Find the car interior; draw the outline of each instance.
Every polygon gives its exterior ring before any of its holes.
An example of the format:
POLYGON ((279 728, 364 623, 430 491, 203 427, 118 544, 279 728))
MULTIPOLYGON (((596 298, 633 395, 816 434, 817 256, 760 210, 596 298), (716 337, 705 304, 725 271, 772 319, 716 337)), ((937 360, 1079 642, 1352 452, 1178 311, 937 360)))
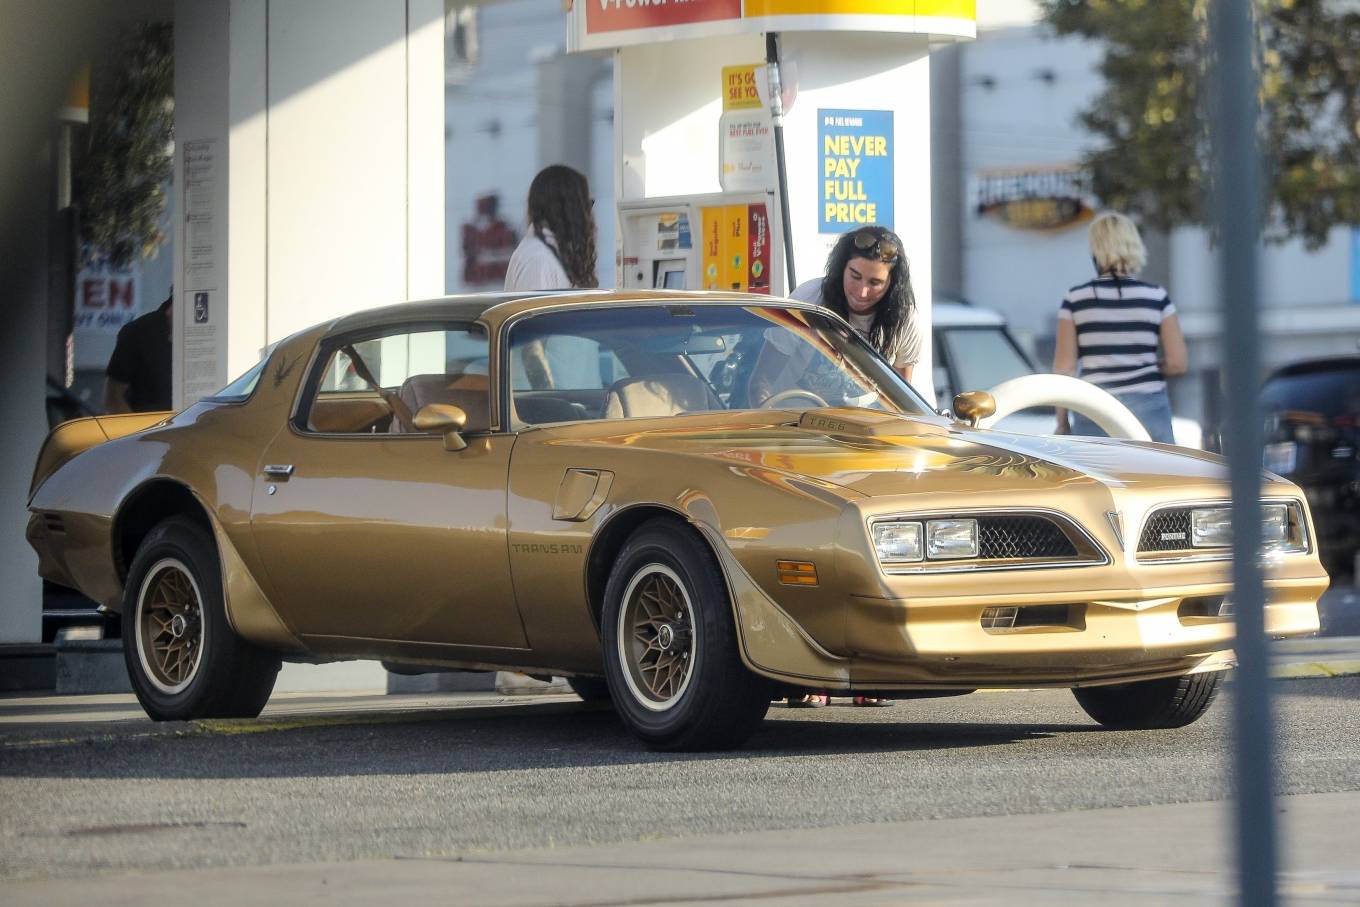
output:
MULTIPOLYGON (((726 320, 700 325, 693 312, 667 315, 649 307, 625 311, 562 313, 570 319, 532 319, 531 330, 512 330, 508 355, 511 429, 579 420, 662 417, 748 407, 747 385, 768 332, 794 330, 800 343, 820 347, 826 358, 821 371, 847 370, 856 375, 865 363, 851 363, 801 321, 742 313, 722 313, 726 320)), ((412 417, 424 407, 435 403, 457 406, 466 413, 465 433, 487 432, 491 423, 487 341, 473 330, 423 330, 351 343, 333 350, 324 366, 304 422, 306 431, 330 434, 417 434, 412 417)), ((823 397, 801 392, 790 403, 804 406, 823 397)))

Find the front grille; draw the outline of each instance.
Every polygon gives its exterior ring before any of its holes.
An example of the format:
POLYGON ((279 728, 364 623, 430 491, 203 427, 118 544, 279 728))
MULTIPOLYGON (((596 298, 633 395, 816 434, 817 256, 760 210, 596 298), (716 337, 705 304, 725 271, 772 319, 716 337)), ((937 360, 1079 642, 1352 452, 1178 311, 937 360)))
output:
POLYGON ((1190 508, 1175 508, 1158 512, 1148 520, 1141 535, 1138 548, 1138 553, 1151 553, 1173 551, 1180 551, 1192 548, 1190 508))
POLYGON ((1040 558, 1051 559, 1075 558, 1078 553, 1072 541, 1053 521, 1041 516, 998 515, 978 517, 979 558, 988 560, 1040 558))

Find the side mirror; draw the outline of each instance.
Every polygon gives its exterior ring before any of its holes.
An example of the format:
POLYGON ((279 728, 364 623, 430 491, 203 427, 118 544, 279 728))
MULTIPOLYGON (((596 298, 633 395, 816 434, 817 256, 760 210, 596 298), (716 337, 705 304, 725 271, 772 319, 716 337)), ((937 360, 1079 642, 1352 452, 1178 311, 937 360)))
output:
POLYGON ((467 445, 461 434, 467 420, 467 416, 464 410, 454 405, 433 403, 422 407, 413 418, 415 427, 422 432, 443 434, 445 450, 458 451, 465 449, 467 445))
POLYGON ((986 391, 968 391, 956 395, 953 400, 953 410, 961 420, 967 422, 972 428, 977 428, 981 420, 996 412, 996 402, 994 397, 986 391))

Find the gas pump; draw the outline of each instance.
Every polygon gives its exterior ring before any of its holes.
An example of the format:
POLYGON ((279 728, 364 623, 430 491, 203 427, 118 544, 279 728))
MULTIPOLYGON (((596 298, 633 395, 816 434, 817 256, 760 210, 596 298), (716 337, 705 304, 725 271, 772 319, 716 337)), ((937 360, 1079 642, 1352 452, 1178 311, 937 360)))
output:
POLYGON ((757 191, 712 193, 627 200, 619 202, 620 242, 618 285, 622 288, 688 289, 746 292, 780 295, 785 294, 782 239, 775 193, 757 191))

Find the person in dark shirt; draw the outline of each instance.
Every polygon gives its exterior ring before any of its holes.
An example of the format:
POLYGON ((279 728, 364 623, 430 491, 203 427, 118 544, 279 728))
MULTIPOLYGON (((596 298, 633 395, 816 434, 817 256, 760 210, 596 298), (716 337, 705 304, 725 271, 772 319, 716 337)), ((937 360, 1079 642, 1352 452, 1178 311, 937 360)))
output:
POLYGON ((123 326, 118 333, 115 349, 107 366, 103 405, 108 413, 169 411, 172 407, 172 293, 156 310, 143 315, 123 326))

